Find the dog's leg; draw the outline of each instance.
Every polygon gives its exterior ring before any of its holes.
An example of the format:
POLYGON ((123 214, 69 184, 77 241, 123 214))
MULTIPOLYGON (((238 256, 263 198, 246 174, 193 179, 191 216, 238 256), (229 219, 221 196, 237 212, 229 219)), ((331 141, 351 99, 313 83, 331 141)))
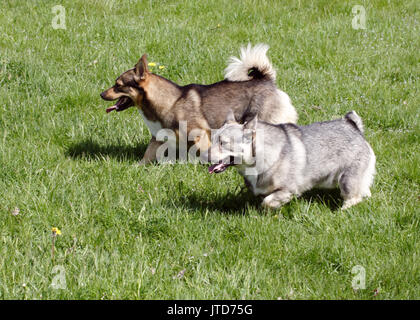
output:
POLYGON ((195 147, 199 150, 200 154, 200 158, 202 161, 206 160, 206 162, 210 162, 211 158, 210 150, 211 142, 210 137, 210 133, 203 129, 199 129, 199 135, 195 135, 194 140, 195 147))
POLYGON ((371 195, 370 186, 372 185, 375 172, 375 168, 376 158, 374 154, 372 149, 369 147, 370 151, 370 156, 367 168, 366 169, 361 180, 361 185, 360 189, 361 191, 361 195, 364 197, 370 197, 371 195))
POLYGON ((287 203, 292 199, 293 194, 290 192, 283 190, 279 190, 265 197, 262 203, 262 206, 269 208, 278 208, 287 203))
POLYGON ((361 202, 362 201, 362 197, 360 196, 356 196, 351 198, 345 199, 345 200, 342 207, 343 210, 350 208, 350 207, 355 205, 361 202))
POLYGON ((144 165, 152 162, 156 160, 156 152, 158 148, 162 143, 163 142, 158 141, 157 142, 155 137, 152 137, 152 138, 148 146, 142 159, 139 163, 139 165, 144 165))
POLYGON ((349 208, 357 204, 362 201, 362 196, 360 188, 361 184, 361 180, 362 178, 359 172, 360 168, 355 167, 348 170, 342 174, 339 180, 339 185, 342 197, 343 197, 344 201, 342 208, 344 210, 349 208))

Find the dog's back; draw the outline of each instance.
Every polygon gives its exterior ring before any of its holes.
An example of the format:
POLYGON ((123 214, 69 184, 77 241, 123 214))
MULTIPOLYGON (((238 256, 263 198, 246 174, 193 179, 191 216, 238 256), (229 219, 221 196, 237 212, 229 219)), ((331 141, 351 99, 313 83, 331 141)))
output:
POLYGON ((275 84, 270 79, 253 79, 245 81, 235 82, 226 80, 210 85, 194 85, 193 89, 198 91, 201 97, 201 110, 204 116, 207 120, 211 128, 218 128, 222 126, 227 113, 230 109, 234 111, 235 117, 238 121, 242 123, 247 121, 258 115, 259 118, 271 123, 275 123, 296 122, 295 111, 287 94, 278 90, 275 84), (223 105, 223 109, 219 108, 223 105))
POLYGON ((339 179, 337 175, 342 174, 344 168, 349 171, 357 171, 357 168, 364 168, 368 166, 371 155, 371 148, 363 136, 363 128, 362 121, 356 112, 349 113, 342 119, 324 122, 314 123, 307 126, 300 127, 302 134, 302 141, 305 147, 307 160, 306 170, 311 179, 311 183, 316 183, 320 186, 330 188, 336 186, 339 179))

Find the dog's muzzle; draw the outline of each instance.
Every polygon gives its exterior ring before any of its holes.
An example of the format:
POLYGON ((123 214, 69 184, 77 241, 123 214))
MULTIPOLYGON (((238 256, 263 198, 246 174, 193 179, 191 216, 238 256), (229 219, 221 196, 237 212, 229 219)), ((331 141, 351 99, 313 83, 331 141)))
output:
MULTIPOLYGON (((125 96, 118 99, 116 104, 112 106, 107 108, 106 111, 108 113, 115 110, 116 112, 122 111, 132 106, 134 106, 134 104, 131 98, 125 96)), ((101 97, 106 100, 108 100, 103 97, 103 93, 101 93, 101 97)))
POLYGON ((230 159, 228 163, 225 163, 221 160, 219 163, 211 165, 208 170, 209 173, 220 173, 224 171, 230 166, 234 165, 234 157, 230 157, 230 159))

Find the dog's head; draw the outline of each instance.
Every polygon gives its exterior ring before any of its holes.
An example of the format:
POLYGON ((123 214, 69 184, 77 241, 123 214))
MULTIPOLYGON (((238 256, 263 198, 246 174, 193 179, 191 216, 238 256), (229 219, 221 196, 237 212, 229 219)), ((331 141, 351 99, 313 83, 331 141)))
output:
POLYGON ((145 53, 140 59, 133 69, 128 70, 119 76, 115 81, 115 85, 100 94, 101 98, 108 101, 112 101, 117 100, 116 104, 106 109, 106 113, 115 110, 118 112, 135 105, 142 106, 144 95, 144 86, 145 86, 149 75, 149 71, 147 65, 147 57, 145 53))
POLYGON ((212 145, 209 151, 212 164, 209 168, 209 173, 219 173, 225 171, 229 166, 236 165, 245 165, 252 159, 254 147, 253 146, 255 138, 255 130, 257 122, 257 117, 255 116, 252 120, 245 124, 241 124, 237 122, 232 111, 230 111, 223 126, 212 134, 212 145))

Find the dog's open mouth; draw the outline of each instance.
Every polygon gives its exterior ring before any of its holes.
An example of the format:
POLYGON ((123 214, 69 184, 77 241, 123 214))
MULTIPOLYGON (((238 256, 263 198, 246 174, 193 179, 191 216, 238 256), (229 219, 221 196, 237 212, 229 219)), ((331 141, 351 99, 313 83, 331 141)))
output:
POLYGON ((229 163, 223 163, 221 160, 219 163, 211 165, 208 170, 210 174, 211 173, 220 173, 224 171, 230 166, 234 165, 234 159, 231 159, 229 163))
POLYGON ((107 114, 108 113, 115 110, 116 111, 118 112, 126 109, 134 105, 134 104, 131 98, 125 96, 120 98, 119 98, 116 104, 106 109, 107 114))

